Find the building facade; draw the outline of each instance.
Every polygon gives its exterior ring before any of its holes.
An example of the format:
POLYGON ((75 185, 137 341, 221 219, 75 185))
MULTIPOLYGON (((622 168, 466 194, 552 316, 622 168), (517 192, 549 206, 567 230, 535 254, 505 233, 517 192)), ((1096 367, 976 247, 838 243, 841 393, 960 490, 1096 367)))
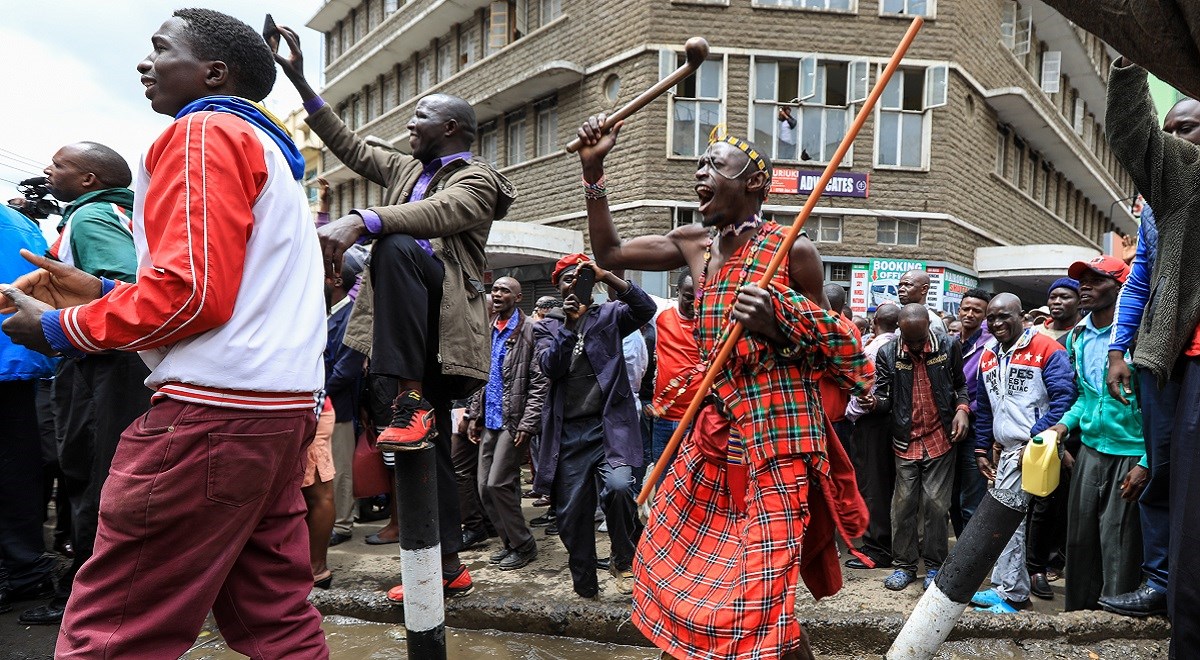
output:
MULTIPOLYGON (((481 124, 475 154, 493 162, 520 191, 505 224, 493 233, 493 266, 530 283, 544 279, 556 250, 586 245, 586 221, 577 158, 561 150, 586 116, 618 108, 682 63, 685 40, 704 35, 712 50, 699 72, 628 120, 607 166, 612 212, 622 237, 662 232, 697 219, 693 180, 696 162, 714 129, 748 137, 773 157, 775 182, 764 212, 790 224, 915 14, 928 20, 806 227, 824 257, 827 279, 851 288, 856 311, 894 295, 894 281, 905 266, 925 267, 939 280, 932 305, 954 309, 956 293, 980 282, 1042 305, 1046 286, 1073 261, 1111 249, 1113 233, 1136 233, 1136 222, 1128 210, 1133 184, 1108 150, 1103 131, 1107 67, 1115 53, 1037 0, 488 0, 329 0, 307 24, 326 35, 324 98, 357 130, 407 149, 407 122, 420 95, 444 91, 471 101, 481 124)), ((325 151, 319 169, 335 185, 335 213, 381 202, 383 190, 354 176, 325 151)), ((634 274, 651 292, 669 296, 669 275, 634 274)))

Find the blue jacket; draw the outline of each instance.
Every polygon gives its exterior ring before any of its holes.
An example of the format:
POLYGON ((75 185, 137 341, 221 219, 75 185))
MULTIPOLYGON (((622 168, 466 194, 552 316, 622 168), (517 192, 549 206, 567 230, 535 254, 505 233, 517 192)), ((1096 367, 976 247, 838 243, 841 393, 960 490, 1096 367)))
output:
MULTIPOLYGON (((23 248, 39 255, 45 254, 48 245, 36 224, 25 216, 6 206, 0 206, 0 282, 9 283, 34 270, 34 266, 20 256, 19 250, 23 248)), ((7 335, 0 333, 0 381, 32 380, 49 377, 53 374, 53 361, 48 357, 13 344, 7 335)), ((7 319, 6 315, 0 317, 0 322, 7 319)))
POLYGON ((328 338, 324 355, 326 379, 325 390, 334 407, 336 422, 346 422, 356 420, 359 399, 359 392, 362 386, 364 355, 343 343, 344 337, 353 305, 348 298, 347 303, 328 316, 328 338))
MULTIPOLYGON (((603 419, 605 459, 610 466, 642 466, 644 461, 637 402, 629 380, 622 348, 622 338, 638 330, 653 317, 656 307, 652 299, 636 285, 631 284, 630 289, 613 301, 595 305, 588 309, 579 327, 583 333, 585 353, 595 371, 604 399, 603 419)), ((549 493, 556 473, 563 423, 565 384, 572 353, 579 336, 560 320, 549 317, 534 325, 537 356, 542 371, 551 384, 543 412, 543 426, 535 491, 549 493)))
POLYGON ((1061 420, 1076 399, 1075 375, 1067 353, 1057 341, 1032 329, 1026 329, 1007 353, 994 338, 986 347, 981 358, 975 423, 976 439, 976 454, 990 456, 993 443, 999 443, 1005 450, 1022 444, 1061 420))
POLYGON ((1130 273, 1119 295, 1110 345, 1110 350, 1118 349, 1124 351, 1130 350, 1135 339, 1149 300, 1151 288, 1151 278, 1156 259, 1158 236, 1155 216, 1150 206, 1146 205, 1142 212, 1138 235, 1138 243, 1130 273))

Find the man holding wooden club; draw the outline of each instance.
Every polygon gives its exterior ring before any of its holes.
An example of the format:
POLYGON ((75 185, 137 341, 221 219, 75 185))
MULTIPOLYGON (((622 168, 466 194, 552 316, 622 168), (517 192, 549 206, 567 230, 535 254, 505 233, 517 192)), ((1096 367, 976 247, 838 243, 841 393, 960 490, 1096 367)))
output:
POLYGON ((605 133, 603 116, 590 118, 578 131, 591 244, 601 267, 666 271, 688 266, 696 285, 697 341, 706 364, 719 349, 728 320, 740 321, 745 331, 716 380, 656 499, 634 561, 634 624, 670 658, 811 658, 808 642, 794 613, 796 587, 801 576, 816 598, 833 594, 842 586, 833 535, 853 537, 864 531, 867 518, 848 457, 831 433, 820 406, 817 382, 823 372, 856 395, 867 392, 874 372, 858 348, 849 322, 822 309, 823 270, 820 256, 808 238, 797 240, 767 288, 755 286, 784 242, 786 229, 760 216, 771 178, 770 161, 751 144, 733 137, 714 141, 698 161, 695 188, 704 224, 679 227, 666 235, 620 240, 607 204, 603 160, 615 145, 621 122, 605 133))

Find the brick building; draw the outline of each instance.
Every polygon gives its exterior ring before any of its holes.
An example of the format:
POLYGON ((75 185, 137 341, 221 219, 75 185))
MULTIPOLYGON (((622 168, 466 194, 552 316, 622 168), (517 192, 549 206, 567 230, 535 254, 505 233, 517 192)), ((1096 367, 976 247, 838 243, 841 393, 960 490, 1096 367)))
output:
MULTIPOLYGON (((834 195, 823 198, 807 228, 824 256, 827 279, 853 288, 859 306, 893 294, 894 271, 914 262, 942 274, 932 304, 955 307, 955 292, 975 283, 1020 293, 1031 305, 1043 303, 1045 287, 1073 261, 1111 249, 1112 232, 1135 233, 1136 223, 1127 208, 1133 185, 1108 150, 1103 131, 1107 67, 1115 53, 1038 0, 594 0, 329 0, 307 24, 325 35, 325 99, 357 130, 407 149, 406 125, 418 96, 439 91, 463 96, 476 107, 481 128, 475 153, 494 162, 518 187, 519 198, 492 236, 491 265, 531 284, 544 280, 554 257, 586 244, 586 225, 577 158, 561 151, 587 114, 618 108, 683 61, 682 43, 694 34, 708 38, 712 52, 698 73, 630 119, 607 168, 614 218, 623 237, 660 232, 693 220, 697 202, 691 183, 696 159, 717 123, 756 142, 774 158, 775 186, 765 210, 788 223, 805 201, 806 186, 821 171, 914 14, 926 15, 926 25, 841 168, 834 195)), ((355 176, 324 151, 319 170, 336 186, 335 213, 380 202, 383 191, 355 176)), ((651 292, 670 296, 668 276, 634 273, 651 292)))

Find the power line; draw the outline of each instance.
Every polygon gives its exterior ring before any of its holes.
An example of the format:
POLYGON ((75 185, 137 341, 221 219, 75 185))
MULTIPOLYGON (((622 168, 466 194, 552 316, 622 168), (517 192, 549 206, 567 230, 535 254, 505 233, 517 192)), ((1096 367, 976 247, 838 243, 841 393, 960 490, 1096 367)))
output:
MULTIPOLYGON (((42 174, 42 172, 33 170, 24 165, 19 163, 15 165, 6 162, 0 161, 0 167, 4 167, 12 170, 37 176, 42 174)), ((7 157, 0 153, 0 158, 7 158, 7 157)))
POLYGON ((42 168, 45 164, 33 159, 27 157, 13 151, 0 147, 0 152, 10 155, 14 160, 23 161, 32 166, 38 168, 42 168))

